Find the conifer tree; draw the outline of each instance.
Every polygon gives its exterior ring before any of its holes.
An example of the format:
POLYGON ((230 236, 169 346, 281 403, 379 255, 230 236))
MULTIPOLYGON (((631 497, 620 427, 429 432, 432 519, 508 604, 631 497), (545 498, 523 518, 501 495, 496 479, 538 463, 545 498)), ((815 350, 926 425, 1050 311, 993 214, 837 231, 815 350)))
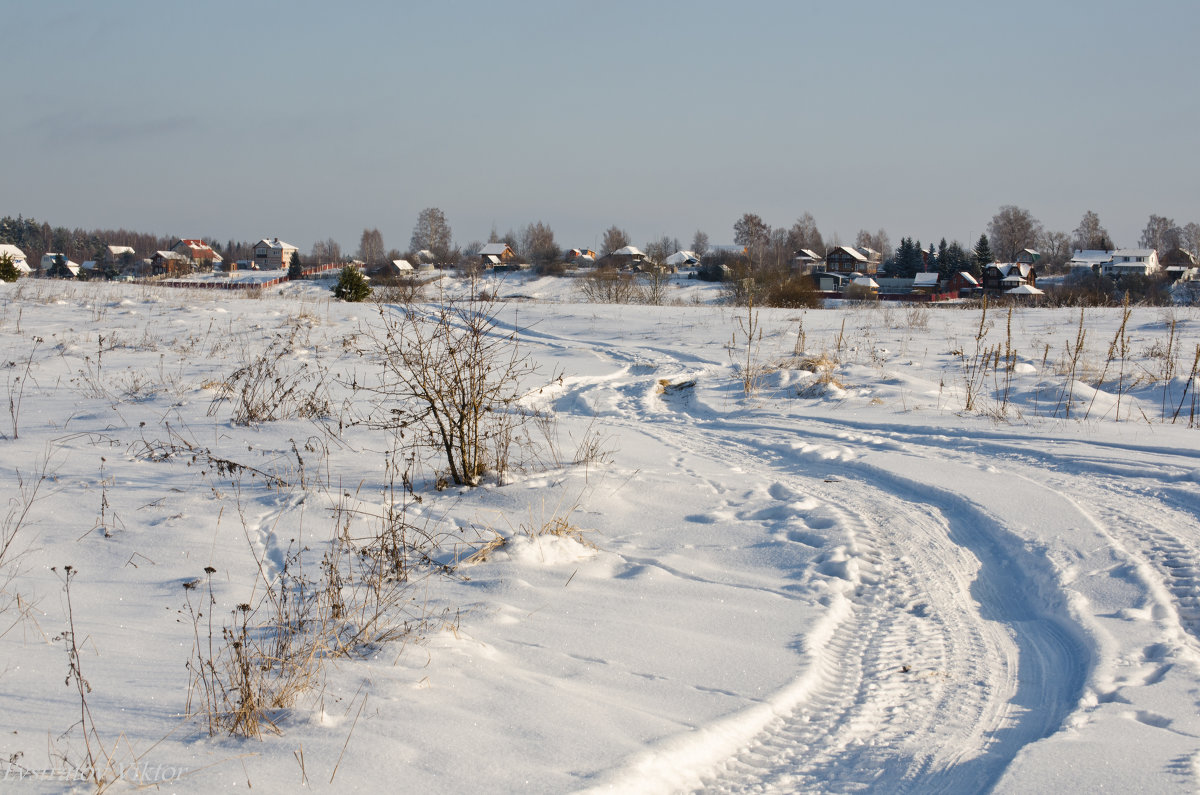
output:
POLYGON ((340 273, 339 279, 333 290, 335 297, 348 302, 361 302, 371 295, 372 290, 363 274, 354 265, 347 265, 340 273))
POLYGON ((989 243, 988 238, 986 234, 981 234, 980 238, 973 251, 973 265, 972 274, 978 279, 982 274, 983 268, 993 263, 994 259, 989 243))
POLYGON ((0 256, 0 281, 9 282, 16 282, 20 274, 15 265, 15 261, 11 255, 6 253, 0 256))

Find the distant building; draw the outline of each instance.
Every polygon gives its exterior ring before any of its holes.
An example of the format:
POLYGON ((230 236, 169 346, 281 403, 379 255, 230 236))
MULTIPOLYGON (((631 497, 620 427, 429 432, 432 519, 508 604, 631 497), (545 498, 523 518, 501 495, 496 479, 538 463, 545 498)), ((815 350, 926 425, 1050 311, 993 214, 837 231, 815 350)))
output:
POLYGON ((27 262, 26 254, 16 246, 11 244, 0 244, 0 255, 6 255, 12 258, 14 264, 18 272, 24 275, 31 273, 32 270, 27 262))
POLYGON ((253 262, 259 270, 280 270, 288 268, 292 259, 298 252, 297 247, 282 241, 277 237, 272 240, 263 239, 255 244, 253 262))
POLYGON ((856 273, 871 275, 877 273, 882 258, 880 254, 868 248, 859 248, 848 246, 837 246, 827 254, 825 260, 825 271, 832 273, 856 273))
POLYGON ((1154 249, 1118 249, 1114 250, 1077 250, 1067 265, 1078 268, 1086 267, 1103 275, 1116 278, 1126 275, 1138 275, 1147 276, 1156 273, 1161 269, 1157 253, 1154 249))
POLYGON ((481 263, 484 268, 493 268, 497 265, 505 264, 516 259, 516 254, 507 244, 500 242, 495 243, 489 243, 483 246, 478 253, 481 263))
POLYGON ((202 270, 211 270, 222 262, 221 256, 201 239, 180 239, 169 250, 182 256, 192 268, 202 270))
POLYGON ((80 269, 80 265, 70 260, 60 253, 53 252, 49 252, 43 255, 40 267, 43 276, 50 275, 65 278, 78 276, 80 269), (62 258, 65 268, 69 273, 69 277, 65 274, 61 273, 55 273, 60 256, 62 258))

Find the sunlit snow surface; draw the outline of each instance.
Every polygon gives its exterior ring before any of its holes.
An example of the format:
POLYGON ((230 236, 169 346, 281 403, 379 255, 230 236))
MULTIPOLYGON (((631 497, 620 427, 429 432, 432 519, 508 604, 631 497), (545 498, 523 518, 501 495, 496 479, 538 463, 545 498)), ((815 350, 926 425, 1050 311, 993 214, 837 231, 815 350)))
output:
MULTIPOLYGON (((210 566, 216 639, 238 604, 254 602, 295 552, 314 568, 336 530, 336 504, 378 512, 387 486, 383 434, 345 421, 374 363, 359 351, 381 322, 377 306, 330 301, 327 283, 290 284, 252 300, 227 292, 27 281, 0 286, 1 487, 12 511, 41 483, 8 553, 0 634, 0 790, 59 792, 88 757, 68 652, 65 566, 73 567, 70 597, 95 754, 165 790, 500 792, 1195 791, 1200 785, 1200 432, 1188 380, 1200 335, 1197 309, 1134 308, 1122 334, 1122 309, 1074 309, 977 309, 886 306, 750 312, 718 304, 719 288, 679 279, 666 307, 584 304, 572 279, 513 280, 485 284, 500 295, 497 333, 511 332, 542 377, 528 380, 524 405, 554 419, 555 450, 533 429, 517 468, 474 489, 433 490, 433 465, 417 471, 409 518, 463 557, 499 536, 509 540, 484 559, 424 578, 411 589, 409 610, 442 618, 419 633, 325 663, 317 682, 258 740, 209 735, 202 719, 188 718, 189 662, 210 631, 189 616, 210 566), (324 422, 300 418, 236 425, 217 388, 267 349, 286 373, 305 366, 325 380, 331 409, 324 422), (580 532, 559 536, 529 533, 560 517, 580 532), (576 464, 585 439, 607 452, 576 464), (755 394, 744 392, 745 365, 754 365, 755 394), (213 458, 251 468, 231 477, 213 458)), ((468 285, 448 279, 427 295, 460 295, 468 285)))

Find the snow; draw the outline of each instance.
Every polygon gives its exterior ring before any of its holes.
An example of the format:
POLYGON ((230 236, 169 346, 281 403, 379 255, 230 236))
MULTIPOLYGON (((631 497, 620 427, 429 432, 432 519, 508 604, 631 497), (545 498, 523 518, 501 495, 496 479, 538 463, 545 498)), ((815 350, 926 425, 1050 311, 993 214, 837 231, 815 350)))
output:
MULTIPOLYGON (((356 350, 381 321, 378 307, 330 300, 328 279, 251 293, 23 280, 0 287, 6 413, 0 417, 0 464, 9 514, 3 527, 13 543, 0 562, 0 757, 6 789, 50 793, 77 786, 88 752, 70 668, 66 573, 80 670, 86 682, 93 754, 124 766, 119 792, 158 782, 166 790, 493 792, 1195 791, 1200 783, 1200 442, 1193 367, 1200 309, 1084 309, 1080 352, 1080 310, 855 305, 819 310, 755 310, 761 337, 747 346, 748 310, 719 304, 720 286, 676 277, 666 306, 583 304, 574 279, 516 275, 476 283, 501 297, 497 332, 515 333, 521 354, 541 367, 523 402, 557 421, 522 444, 539 449, 474 488, 435 489, 430 465, 417 471, 408 521, 439 540, 437 568, 403 586, 402 616, 423 616, 410 633, 325 661, 292 706, 269 713, 279 730, 252 739, 209 733, 202 717, 189 714, 189 661, 209 644, 208 618, 192 620, 211 586, 215 644, 239 604, 257 604, 296 553, 313 579, 343 517, 359 533, 385 505, 387 440, 366 426, 336 422, 373 365, 356 350), (283 373, 318 373, 330 397, 326 421, 293 416, 238 426, 219 388, 264 354, 283 373)), ((459 294, 468 284, 446 277, 428 289, 430 297, 459 294)))

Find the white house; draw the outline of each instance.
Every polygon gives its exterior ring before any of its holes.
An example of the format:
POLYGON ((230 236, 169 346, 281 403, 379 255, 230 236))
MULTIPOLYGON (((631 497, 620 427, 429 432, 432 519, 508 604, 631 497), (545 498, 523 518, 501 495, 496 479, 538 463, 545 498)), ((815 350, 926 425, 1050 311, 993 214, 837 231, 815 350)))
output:
POLYGON ((41 269, 44 275, 50 272, 55 266, 58 257, 63 256, 66 267, 72 276, 78 276, 80 269, 80 265, 70 260, 60 253, 49 252, 43 255, 41 262, 41 269))
POLYGON ((1159 271, 1159 262, 1156 250, 1152 249, 1119 249, 1112 252, 1112 259, 1110 263, 1101 265, 1101 274, 1106 275, 1118 276, 1129 274, 1150 275, 1159 271))
POLYGON ((1118 249, 1116 250, 1077 250, 1068 264, 1073 267, 1086 267, 1093 270, 1098 269, 1101 275, 1116 277, 1129 274, 1148 275, 1156 273, 1160 268, 1157 252, 1153 249, 1118 249))
POLYGON ((664 264, 674 267, 695 266, 700 264, 700 259, 693 251, 687 250, 680 250, 667 257, 664 264))
POLYGON ((297 247, 282 241, 278 237, 272 240, 262 239, 254 246, 254 253, 253 264, 262 270, 280 270, 288 268, 293 257, 298 251, 297 247))
POLYGON ((6 255, 12 258, 14 264, 18 272, 24 275, 32 272, 27 262, 25 253, 15 245, 9 244, 0 244, 0 256, 6 255))

